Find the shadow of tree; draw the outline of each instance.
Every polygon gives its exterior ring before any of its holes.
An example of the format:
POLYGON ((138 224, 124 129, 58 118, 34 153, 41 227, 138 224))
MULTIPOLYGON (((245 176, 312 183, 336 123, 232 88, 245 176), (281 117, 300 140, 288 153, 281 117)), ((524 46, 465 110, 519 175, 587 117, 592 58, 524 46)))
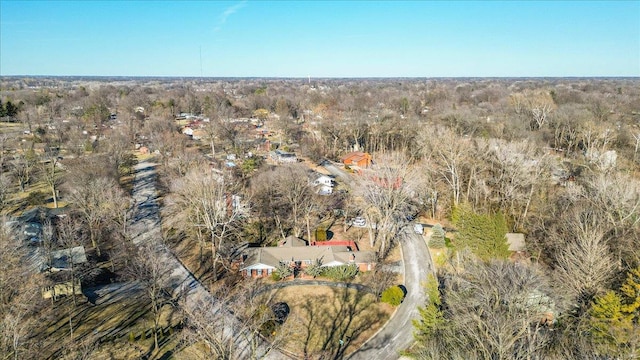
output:
POLYGON ((381 321, 385 316, 384 312, 370 305, 375 302, 375 298, 369 294, 361 292, 339 288, 332 288, 332 295, 323 295, 305 299, 300 307, 303 331, 303 357, 311 359, 342 359, 349 350, 353 351, 356 342, 364 342, 361 336, 368 330, 381 321))

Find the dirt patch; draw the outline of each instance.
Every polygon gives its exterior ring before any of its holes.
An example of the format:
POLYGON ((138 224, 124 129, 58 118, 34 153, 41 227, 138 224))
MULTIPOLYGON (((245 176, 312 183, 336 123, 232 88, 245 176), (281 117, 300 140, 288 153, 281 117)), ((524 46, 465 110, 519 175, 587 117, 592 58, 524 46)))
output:
POLYGON ((386 304, 378 303, 373 295, 353 290, 321 286, 308 286, 304 285, 276 290, 266 295, 269 303, 284 302, 288 304, 291 310, 289 317, 285 323, 291 333, 284 341, 284 348, 296 354, 312 356, 330 355, 339 353, 347 354, 356 350, 382 326, 386 323, 394 309, 386 304))

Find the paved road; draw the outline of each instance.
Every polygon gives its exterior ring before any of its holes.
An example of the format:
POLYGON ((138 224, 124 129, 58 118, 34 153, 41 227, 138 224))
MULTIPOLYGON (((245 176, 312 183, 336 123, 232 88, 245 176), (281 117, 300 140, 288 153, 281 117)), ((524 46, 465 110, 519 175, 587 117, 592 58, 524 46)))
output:
POLYGON ((350 356, 349 360, 394 360, 400 358, 400 351, 407 348, 413 340, 413 334, 412 319, 417 319, 419 315, 417 308, 425 303, 426 297, 422 285, 433 268, 432 262, 426 244, 422 235, 416 234, 409 229, 401 234, 400 238, 404 260, 405 286, 407 290, 407 296, 387 325, 369 340, 357 351, 350 356))
MULTIPOLYGON (((282 359, 287 358, 283 354, 274 350, 269 351, 266 343, 262 343, 256 347, 247 340, 252 335, 241 336, 239 321, 231 314, 221 308, 219 303, 199 281, 189 272, 177 258, 164 247, 165 251, 163 255, 164 261, 172 270, 167 280, 167 286, 172 289, 174 295, 186 292, 186 306, 193 309, 201 308, 205 306, 224 317, 225 326, 221 331, 226 338, 234 339, 237 351, 235 358, 242 359, 258 358, 265 359, 282 359)), ((134 212, 131 228, 134 244, 141 245, 146 242, 150 242, 161 247, 161 225, 155 180, 156 174, 155 165, 147 161, 143 161, 135 166, 136 173, 133 190, 134 212)))
MULTIPOLYGON (((427 275, 433 271, 432 260, 423 236, 414 232, 411 227, 408 227, 399 235, 404 259, 404 269, 405 279, 404 284, 407 290, 407 296, 387 325, 369 340, 357 351, 350 356, 349 360, 394 360, 400 358, 400 352, 408 347, 413 340, 413 328, 411 320, 419 318, 418 306, 424 305, 426 297, 421 284, 427 279, 427 275)), ((353 187, 355 183, 350 175, 343 171, 340 166, 325 160, 321 165, 346 184, 353 187)))
POLYGON ((349 174, 342 170, 340 165, 336 165, 328 160, 324 160, 320 165, 326 169, 330 173, 341 181, 341 182, 350 186, 353 186, 354 181, 349 175, 349 174))

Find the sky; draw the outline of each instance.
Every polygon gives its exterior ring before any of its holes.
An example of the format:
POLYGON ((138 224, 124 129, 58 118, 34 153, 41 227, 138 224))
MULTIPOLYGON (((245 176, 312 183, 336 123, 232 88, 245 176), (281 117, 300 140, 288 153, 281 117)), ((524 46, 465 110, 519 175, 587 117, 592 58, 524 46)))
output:
POLYGON ((154 76, 261 77, 505 77, 640 76, 640 0, 616 1, 337 1, 83 1, 30 1, 0 0, 0 75, 154 76))

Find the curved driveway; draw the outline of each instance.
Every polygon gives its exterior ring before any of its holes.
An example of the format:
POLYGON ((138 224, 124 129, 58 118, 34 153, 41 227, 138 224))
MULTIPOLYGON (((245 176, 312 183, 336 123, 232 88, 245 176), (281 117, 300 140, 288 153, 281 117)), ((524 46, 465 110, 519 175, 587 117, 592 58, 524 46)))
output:
MULTIPOLYGON (((418 306, 423 306, 427 298, 422 285, 426 280, 428 274, 434 271, 432 260, 424 238, 410 229, 406 228, 399 236, 403 254, 405 279, 404 284, 407 290, 407 296, 402 304, 397 308, 396 312, 386 325, 375 335, 366 342, 363 346, 348 357, 351 360, 394 360, 400 358, 400 352, 408 347, 413 342, 413 327, 411 319, 419 319, 418 306)), ((331 174, 353 186, 353 180, 336 165, 328 161, 324 161, 321 165, 327 169, 331 174)))
POLYGON ((422 284, 427 280, 427 275, 433 271, 432 261, 425 241, 422 235, 416 234, 411 231, 405 231, 399 235, 403 254, 405 279, 404 284, 407 290, 407 296, 401 305, 397 308, 396 312, 386 325, 375 335, 371 338, 358 350, 349 357, 350 360, 394 360, 400 357, 400 352, 408 347, 413 342, 413 332, 412 319, 418 319, 419 315, 417 307, 425 305, 426 297, 422 284))

